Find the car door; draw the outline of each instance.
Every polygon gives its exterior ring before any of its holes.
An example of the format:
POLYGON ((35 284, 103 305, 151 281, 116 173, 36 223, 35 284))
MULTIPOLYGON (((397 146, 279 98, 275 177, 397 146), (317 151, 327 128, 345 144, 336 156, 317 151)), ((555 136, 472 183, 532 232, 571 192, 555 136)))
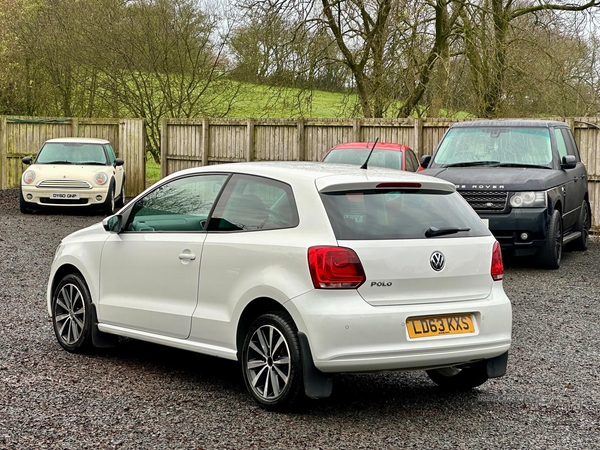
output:
POLYGON ((566 144, 567 154, 572 155, 576 158, 576 167, 568 170, 573 179, 572 199, 573 203, 572 223, 575 224, 578 220, 580 216, 580 208, 588 191, 588 180, 586 167, 581 160, 579 152, 571 131, 565 128, 561 130, 566 144))
MULTIPOLYGON (((579 217, 578 213, 583 198, 578 191, 578 187, 584 183, 580 183, 581 171, 581 165, 571 169, 563 169, 565 176, 564 182, 562 187, 564 195, 563 220, 563 228, 567 229, 573 226, 579 217)), ((554 128, 554 136, 556 140, 557 147, 561 162, 563 157, 569 154, 569 149, 562 129, 558 128, 554 128)))
POLYGON ((197 304, 199 271, 205 237, 206 220, 219 193, 227 178, 228 174, 207 174, 178 178, 160 186, 137 201, 132 207, 123 232, 111 236, 104 245, 100 263, 100 293, 98 305, 99 322, 160 335, 184 339, 189 336, 192 314, 197 304))

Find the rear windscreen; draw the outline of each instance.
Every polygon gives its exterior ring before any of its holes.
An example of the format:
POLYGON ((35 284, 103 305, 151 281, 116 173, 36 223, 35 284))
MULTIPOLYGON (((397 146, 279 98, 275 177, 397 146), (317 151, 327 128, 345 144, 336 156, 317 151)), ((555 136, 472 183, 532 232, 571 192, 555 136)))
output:
POLYGON ((451 192, 416 190, 396 190, 378 191, 360 191, 320 194, 337 239, 342 240, 414 239, 426 239, 426 233, 431 227, 439 229, 454 228, 465 230, 432 237, 432 239, 491 235, 479 217, 459 194, 451 192))

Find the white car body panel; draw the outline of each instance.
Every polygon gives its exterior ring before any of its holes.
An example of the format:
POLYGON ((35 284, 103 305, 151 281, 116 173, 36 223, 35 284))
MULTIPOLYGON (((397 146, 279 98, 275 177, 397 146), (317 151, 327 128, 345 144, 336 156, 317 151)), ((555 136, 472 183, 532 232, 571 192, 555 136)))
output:
MULTIPOLYGON (((236 360, 238 322, 247 306, 257 299, 266 298, 276 302, 291 315, 298 330, 307 336, 315 366, 324 372, 355 372, 433 368, 498 356, 509 350, 511 339, 511 305, 502 288, 502 281, 492 281, 490 268, 494 238, 490 235, 482 237, 396 240, 392 241, 337 241, 316 188, 326 191, 372 186, 384 181, 416 182, 454 192, 454 186, 441 180, 401 171, 372 169, 359 173, 352 167, 298 163, 238 164, 189 169, 166 177, 159 185, 187 174, 219 171, 248 173, 285 181, 293 188, 300 223, 296 227, 265 231, 174 233, 128 232, 110 233, 97 224, 63 239, 54 259, 47 294, 48 310, 51 314, 52 286, 56 283, 55 274, 65 264, 75 266, 85 278, 97 309, 100 331, 121 335, 236 360), (356 251, 365 269, 366 281, 359 289, 315 289, 308 268, 307 251, 310 246, 348 246, 356 251), (472 314, 475 322, 476 333, 410 339, 406 330, 407 317, 459 314, 472 314), (429 257, 435 249, 447 255, 446 266, 439 274, 429 268, 429 257), (182 262, 178 256, 188 250, 196 258, 182 262), (371 282, 392 282, 388 287, 371 286, 371 282)), ((143 193, 121 211, 127 211, 143 193)))

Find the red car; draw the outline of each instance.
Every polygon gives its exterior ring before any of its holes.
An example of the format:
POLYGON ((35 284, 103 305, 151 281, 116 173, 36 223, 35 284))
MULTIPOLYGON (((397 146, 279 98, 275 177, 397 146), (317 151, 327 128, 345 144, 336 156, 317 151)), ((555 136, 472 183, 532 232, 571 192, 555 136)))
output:
MULTIPOLYGON (((376 166, 408 171, 415 172, 423 170, 415 153, 412 149, 403 144, 378 142, 368 163, 369 166, 376 166)), ((333 163, 348 164, 359 166, 363 164, 373 146, 373 142, 354 142, 335 145, 324 157, 321 162, 333 163)))

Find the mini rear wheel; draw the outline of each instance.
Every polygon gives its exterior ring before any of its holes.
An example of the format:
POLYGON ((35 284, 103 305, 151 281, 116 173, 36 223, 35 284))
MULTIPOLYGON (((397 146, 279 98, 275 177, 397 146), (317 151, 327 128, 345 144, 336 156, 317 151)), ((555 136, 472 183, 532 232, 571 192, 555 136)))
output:
POLYGON ((274 312, 259 316, 252 324, 249 329, 244 342, 242 352, 242 366, 244 381, 249 392, 261 407, 268 410, 280 410, 291 406, 294 402, 303 392, 304 385, 300 346, 296 327, 289 315, 282 312, 274 312))
POLYGON ((487 369, 487 361, 482 361, 472 364, 467 367, 450 367, 430 370, 426 371, 431 380, 441 388, 448 390, 468 390, 483 384, 488 380, 487 369))
POLYGON ((66 350, 70 352, 83 352, 92 346, 92 338, 91 333, 92 325, 91 298, 86 283, 80 275, 76 274, 69 274, 64 277, 55 288, 52 299, 52 321, 55 334, 60 345, 66 350))

